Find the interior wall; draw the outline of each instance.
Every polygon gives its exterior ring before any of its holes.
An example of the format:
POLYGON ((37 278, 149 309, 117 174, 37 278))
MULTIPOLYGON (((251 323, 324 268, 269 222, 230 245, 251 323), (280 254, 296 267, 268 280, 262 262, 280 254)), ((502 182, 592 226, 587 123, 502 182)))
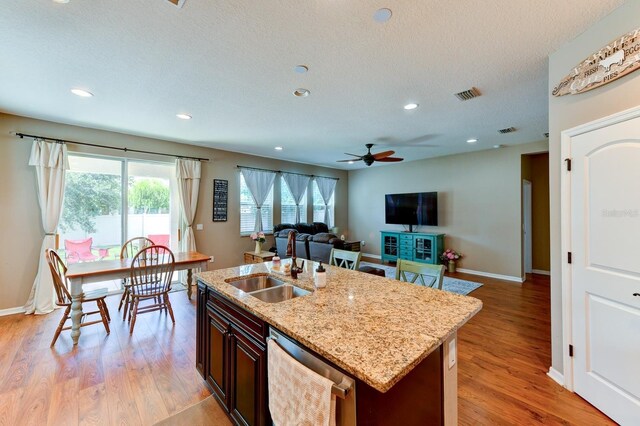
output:
MULTIPOLYGON (((560 176, 564 162, 560 155, 560 140, 562 131, 640 105, 640 72, 635 72, 604 86, 581 94, 557 97, 549 96, 550 167, 551 261, 551 308, 552 330, 552 367, 560 373, 564 371, 562 355, 562 309, 561 296, 562 282, 561 275, 562 259, 567 258, 561 254, 560 187, 560 176)), ((590 28, 572 41, 564 45, 549 57, 549 91, 580 62, 620 36, 637 28, 640 14, 640 1, 629 1, 590 28)))
POLYGON ((402 226, 385 224, 384 194, 393 193, 438 191, 439 227, 420 227, 420 231, 446 233, 445 246, 464 253, 464 257, 459 264, 460 268, 522 278, 521 251, 521 155, 525 153, 547 151, 547 141, 533 143, 455 155, 349 171, 349 218, 350 230, 349 239, 362 240, 366 242, 363 252, 380 256, 380 230, 404 230, 402 226))
POLYGON ((522 179, 526 179, 532 183, 532 270, 540 272, 546 272, 550 271, 550 242, 549 207, 549 153, 540 153, 538 154, 528 154, 522 156, 522 179))
MULTIPOLYGON (((335 195, 335 224, 343 231, 348 232, 348 175, 346 171, 272 159, 141 137, 62 124, 4 114, 0 115, 0 223, 4 243, 0 245, 0 310, 22 306, 26 302, 35 277, 39 252, 44 232, 41 223, 34 169, 27 164, 32 143, 28 139, 20 140, 9 132, 20 132, 50 137, 112 146, 171 153, 188 156, 211 158, 210 162, 203 163, 202 174, 195 224, 204 224, 204 230, 194 230, 198 250, 205 254, 215 256, 215 263, 209 265, 210 270, 238 265, 242 263, 244 251, 253 250, 254 244, 248 237, 240 237, 239 210, 239 165, 327 176, 339 178, 335 195), (228 222, 214 222, 212 218, 213 178, 229 180, 228 222)), ((173 162, 172 158, 123 152, 68 144, 69 151, 133 158, 173 162)), ((280 222, 279 193, 276 189, 274 196, 274 224, 280 222)), ((273 244, 273 238, 268 236, 267 245, 273 244)), ((309 206, 308 212, 311 219, 312 210, 309 206)), ((307 202, 311 202, 310 191, 307 202)))

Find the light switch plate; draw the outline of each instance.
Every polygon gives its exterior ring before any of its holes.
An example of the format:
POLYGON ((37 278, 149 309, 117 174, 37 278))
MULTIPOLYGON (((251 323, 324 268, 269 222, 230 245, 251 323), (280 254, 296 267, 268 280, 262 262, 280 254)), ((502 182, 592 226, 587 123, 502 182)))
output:
POLYGON ((196 230, 203 230, 203 224, 196 224, 196 230))

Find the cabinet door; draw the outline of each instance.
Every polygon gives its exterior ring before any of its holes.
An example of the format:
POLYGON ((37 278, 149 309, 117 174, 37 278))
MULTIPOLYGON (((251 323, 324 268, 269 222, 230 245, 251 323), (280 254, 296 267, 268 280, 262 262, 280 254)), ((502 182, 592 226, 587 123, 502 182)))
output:
POLYGON ((413 252, 413 260, 421 262, 430 263, 435 263, 433 237, 420 237, 416 236, 414 239, 413 252))
POLYGON ((207 341, 208 357, 205 368, 207 381, 213 390, 215 395, 227 410, 229 409, 230 389, 229 365, 230 357, 230 323, 216 311, 207 306, 207 341))
POLYGON ((382 234, 382 254, 387 258, 395 260, 398 255, 398 236, 393 234, 382 234))
POLYGON ((231 347, 231 399, 230 414, 237 423, 247 425, 265 425, 269 423, 269 416, 267 411, 266 366, 266 349, 247 336, 232 324, 231 347))
POLYGON ((201 376, 205 377, 204 365, 205 363, 205 333, 207 317, 206 314, 206 286, 199 282, 198 281, 197 290, 197 306, 196 310, 197 314, 196 321, 196 367, 201 376))

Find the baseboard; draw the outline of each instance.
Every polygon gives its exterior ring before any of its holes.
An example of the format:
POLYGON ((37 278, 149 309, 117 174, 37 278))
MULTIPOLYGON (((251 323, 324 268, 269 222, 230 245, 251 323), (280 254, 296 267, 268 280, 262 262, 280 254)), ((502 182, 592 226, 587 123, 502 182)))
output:
POLYGON ((564 387, 565 385, 564 380, 564 376, 558 371, 552 367, 550 367, 548 372, 547 375, 560 385, 564 387))
POLYGON ((511 276, 480 271, 473 270, 462 268, 456 268, 457 272, 465 273, 473 275, 481 276, 503 280, 507 281, 521 283, 525 282, 523 277, 511 276))
POLYGON ((17 314, 26 312, 23 306, 19 306, 21 307, 17 307, 5 309, 0 310, 0 316, 4 316, 17 314))
POLYGON ((381 255, 379 255, 368 253, 364 253, 363 251, 362 256, 363 257, 364 257, 376 259, 381 259, 381 255))
POLYGON ((532 273, 535 274, 550 276, 550 271, 534 269, 532 269, 532 273))

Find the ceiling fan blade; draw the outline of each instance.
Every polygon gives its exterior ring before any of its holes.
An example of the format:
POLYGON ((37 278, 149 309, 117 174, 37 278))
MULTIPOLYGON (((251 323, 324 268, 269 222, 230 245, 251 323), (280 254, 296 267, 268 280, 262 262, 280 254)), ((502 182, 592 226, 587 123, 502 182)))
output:
POLYGON ((379 160, 383 158, 388 157, 394 154, 395 152, 396 151, 388 150, 390 151, 386 151, 375 154, 373 154, 373 157, 377 160, 379 160))
POLYGON ((361 157, 363 156, 349 153, 345 153, 345 155, 349 155, 357 157, 361 157))
POLYGON ((347 162, 362 161, 362 158, 357 158, 359 159, 351 159, 341 160, 337 160, 337 162, 347 162))
POLYGON ((403 158, 395 157, 386 157, 384 158, 378 159, 375 161, 384 162, 397 162, 405 160, 403 158))

